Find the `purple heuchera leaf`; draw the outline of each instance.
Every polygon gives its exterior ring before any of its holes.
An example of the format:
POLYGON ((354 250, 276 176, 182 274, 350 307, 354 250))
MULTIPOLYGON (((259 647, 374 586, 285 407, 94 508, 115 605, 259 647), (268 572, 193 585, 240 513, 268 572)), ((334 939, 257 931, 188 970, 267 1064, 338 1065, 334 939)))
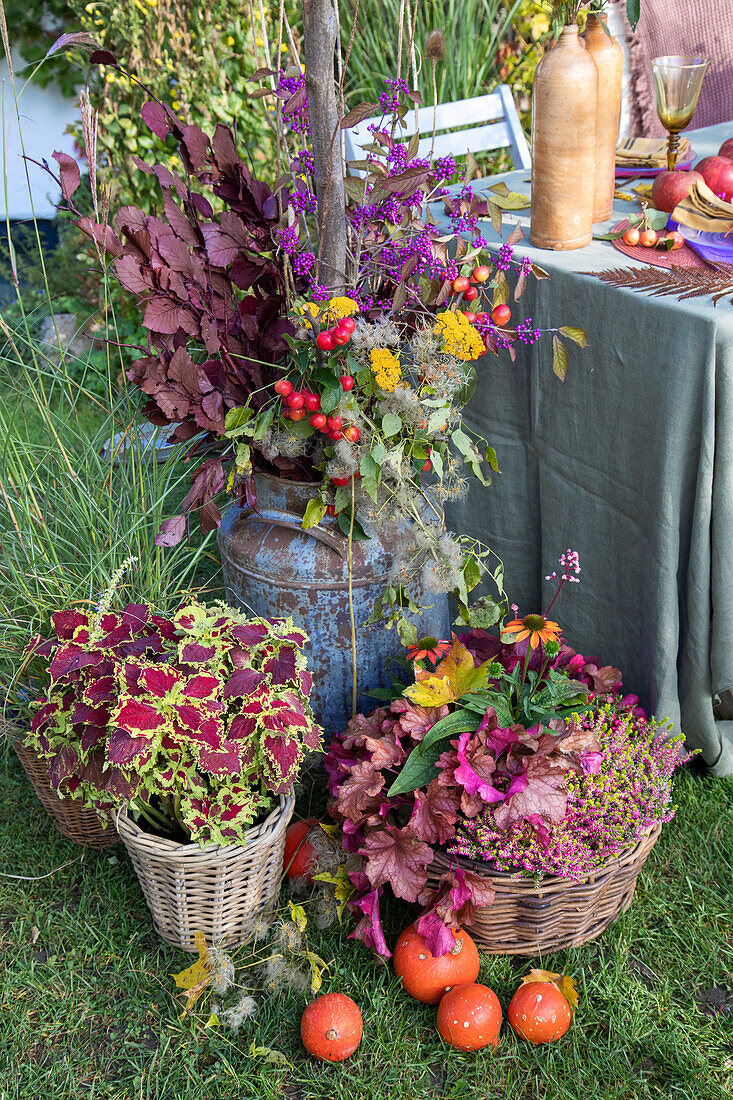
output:
POLYGON ((514 794, 494 810, 494 819, 498 828, 507 829, 518 820, 536 814, 556 822, 562 821, 565 815, 567 804, 566 784, 567 772, 564 768, 558 768, 549 758, 529 756, 525 773, 527 781, 524 789, 514 794))
POLYGON ((420 917, 416 923, 416 928, 418 932, 424 939, 428 949, 434 957, 439 958, 447 954, 455 944, 455 938, 451 929, 438 915, 436 911, 432 910, 420 917))
POLYGON ((503 800, 504 795, 489 782, 489 776, 496 771, 496 762, 479 737, 469 732, 462 733, 457 742, 451 742, 456 749, 459 765, 454 772, 454 780, 463 787, 468 795, 478 795, 486 804, 503 800))
POLYGON ((408 829, 401 829, 389 825, 365 836, 359 853, 366 857, 365 872, 373 888, 389 883, 395 895, 409 902, 417 901, 425 886, 427 879, 426 869, 433 860, 433 852, 429 845, 416 839, 408 829))
POLYGON ((349 937, 359 940, 386 961, 392 954, 388 948, 381 924, 379 909, 379 900, 382 892, 381 888, 370 890, 362 896, 351 901, 350 907, 359 911, 364 914, 349 937))

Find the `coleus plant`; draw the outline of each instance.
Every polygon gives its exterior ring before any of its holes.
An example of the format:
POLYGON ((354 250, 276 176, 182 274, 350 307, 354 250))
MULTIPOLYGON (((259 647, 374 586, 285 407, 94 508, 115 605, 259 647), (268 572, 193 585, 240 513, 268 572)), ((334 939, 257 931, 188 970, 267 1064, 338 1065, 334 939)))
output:
POLYGON ((634 696, 621 697, 621 673, 576 653, 560 640, 532 643, 530 636, 514 643, 476 630, 453 640, 446 654, 444 644, 415 664, 415 680, 388 708, 355 717, 333 743, 326 756, 333 815, 341 825, 343 847, 362 856, 363 868, 349 875, 354 891, 349 905, 360 918, 354 935, 385 957, 390 954, 379 921, 379 900, 386 885, 401 899, 424 906, 417 926, 434 955, 443 955, 453 944, 451 930, 470 922, 476 905, 490 905, 494 895, 484 880, 456 864, 433 891, 427 885, 434 844, 444 846, 454 839, 460 822, 476 819, 490 806, 495 827, 504 831, 520 820, 537 832, 564 818, 567 806, 567 779, 571 774, 597 772, 601 765, 600 744, 591 724, 583 725, 581 718, 611 701, 617 709, 631 713, 639 700, 634 696), (517 669, 525 669, 524 686, 517 681, 517 669))
POLYGON ((288 620, 251 619, 225 605, 190 602, 169 617, 157 614, 144 604, 129 604, 118 612, 101 605, 95 613, 70 608, 53 615, 53 638, 32 638, 27 651, 39 681, 47 683, 25 742, 47 760, 52 784, 61 797, 81 797, 104 811, 126 803, 155 830, 191 838, 199 843, 240 841, 252 821, 293 786, 305 751, 320 746, 320 731, 307 704, 312 685, 302 649, 308 637, 288 620))

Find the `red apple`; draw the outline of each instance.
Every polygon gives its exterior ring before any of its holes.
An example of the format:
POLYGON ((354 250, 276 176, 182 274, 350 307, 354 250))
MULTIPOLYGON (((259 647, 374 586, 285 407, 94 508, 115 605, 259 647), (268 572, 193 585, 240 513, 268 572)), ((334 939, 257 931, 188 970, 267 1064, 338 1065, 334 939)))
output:
POLYGON ((721 146, 717 155, 723 157, 733 160, 733 138, 728 138, 721 146))
POLYGON ((726 201, 733 201, 733 161, 724 156, 711 156, 700 161, 697 168, 709 188, 717 195, 726 201))
POLYGON ((659 210, 671 213, 675 208, 690 192, 694 182, 704 179, 698 171, 690 171, 677 170, 663 172, 654 179, 651 195, 654 206, 659 210))

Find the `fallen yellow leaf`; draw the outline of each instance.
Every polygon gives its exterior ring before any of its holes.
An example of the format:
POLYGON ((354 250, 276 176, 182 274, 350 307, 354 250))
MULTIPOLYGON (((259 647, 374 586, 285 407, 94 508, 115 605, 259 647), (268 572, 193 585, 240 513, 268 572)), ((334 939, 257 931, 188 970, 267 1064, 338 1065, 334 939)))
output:
POLYGON ((212 960, 203 932, 196 932, 194 941, 199 953, 199 957, 192 965, 180 972, 172 975, 177 987, 187 992, 186 1004, 181 1018, 185 1017, 201 994, 211 981, 212 960))

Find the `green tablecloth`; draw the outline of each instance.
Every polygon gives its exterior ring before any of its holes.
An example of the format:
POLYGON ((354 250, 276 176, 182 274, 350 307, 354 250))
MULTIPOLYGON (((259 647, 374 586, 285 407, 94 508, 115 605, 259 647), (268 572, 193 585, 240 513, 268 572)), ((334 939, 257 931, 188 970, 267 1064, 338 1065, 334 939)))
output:
MULTIPOLYGON (((638 693, 648 708, 671 719, 716 775, 733 774, 733 721, 715 720, 714 694, 733 687, 733 307, 727 299, 714 308, 709 297, 682 302, 610 287, 585 272, 633 263, 604 241, 567 254, 528 247, 528 215, 505 219, 504 238, 515 221, 525 228, 526 247, 518 246, 553 276, 530 286, 513 315, 530 314, 539 326, 578 325, 587 330, 590 345, 584 352, 569 343, 571 363, 564 385, 552 374, 551 343, 546 337, 511 364, 505 354, 480 361, 478 389, 467 411, 467 423, 496 446, 501 471, 489 489, 473 487, 467 501, 449 511, 450 525, 487 541, 505 562, 507 591, 522 613, 545 610, 555 589, 543 579, 567 546, 580 551, 582 584, 566 586, 553 610, 571 646, 622 668, 625 690, 638 693)), ((689 133, 698 156, 711 155, 733 130, 733 124, 689 133)), ((503 176, 513 190, 529 190, 526 171, 503 176)), ((617 200, 615 221, 639 208, 617 200)), ((487 224, 484 236, 498 242, 487 224)))

